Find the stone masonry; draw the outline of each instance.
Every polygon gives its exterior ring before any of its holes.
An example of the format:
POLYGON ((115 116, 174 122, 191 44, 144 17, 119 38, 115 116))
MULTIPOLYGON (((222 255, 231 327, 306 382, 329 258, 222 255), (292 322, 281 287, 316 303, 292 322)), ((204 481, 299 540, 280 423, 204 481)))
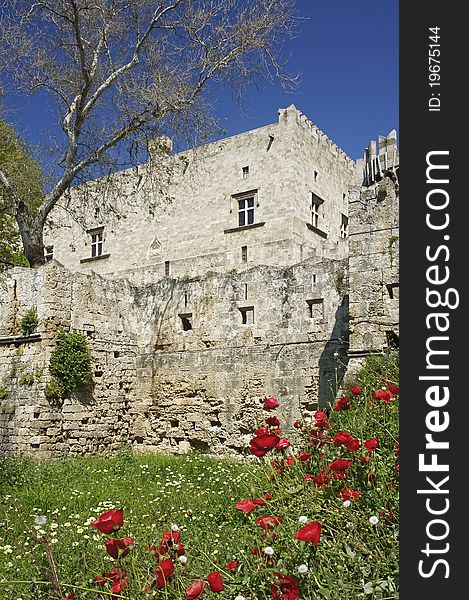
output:
MULTIPOLYGON (((394 134, 381 138, 379 159, 371 142, 362 161, 353 162, 293 106, 279 111, 279 122, 197 149, 163 158, 170 174, 166 188, 150 186, 152 162, 116 176, 114 190, 122 190, 115 202, 126 206, 125 218, 114 220, 95 208, 84 213, 79 225, 56 211, 47 244, 53 247, 53 259, 38 270, 12 268, 0 277, 0 452, 53 456, 112 451, 129 442, 135 450, 185 452, 191 448, 225 454, 238 453, 245 447, 264 396, 278 396, 287 425, 332 401, 348 366, 355 368, 367 353, 379 352, 398 341, 398 163, 394 134), (72 397, 57 405, 48 401, 43 391, 50 378, 48 363, 59 329, 82 332, 89 342, 93 361, 93 386, 90 398, 72 397), (20 332, 20 317, 34 305, 40 318, 37 332, 24 339, 20 332), (247 214, 249 198, 254 212, 249 223, 247 214), (149 213, 147 193, 156 212, 149 213)), ((68 202, 79 203, 76 189, 68 202)))

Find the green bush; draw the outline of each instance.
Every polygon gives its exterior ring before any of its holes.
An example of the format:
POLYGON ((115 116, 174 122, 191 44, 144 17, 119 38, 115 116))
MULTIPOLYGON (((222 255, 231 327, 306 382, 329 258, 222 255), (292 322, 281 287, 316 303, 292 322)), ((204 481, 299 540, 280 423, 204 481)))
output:
MULTIPOLYGON (((55 380, 53 384, 55 391, 63 390, 60 397, 64 397, 81 388, 82 389, 89 385, 92 379, 91 355, 86 338, 81 333, 68 333, 62 330, 57 334, 56 346, 51 355, 49 369, 55 380)), ((49 384, 49 391, 52 392, 52 388, 49 384)))
POLYGON ((36 307, 32 307, 24 314, 21 320, 20 324, 23 335, 28 336, 32 334, 36 331, 39 321, 36 307))

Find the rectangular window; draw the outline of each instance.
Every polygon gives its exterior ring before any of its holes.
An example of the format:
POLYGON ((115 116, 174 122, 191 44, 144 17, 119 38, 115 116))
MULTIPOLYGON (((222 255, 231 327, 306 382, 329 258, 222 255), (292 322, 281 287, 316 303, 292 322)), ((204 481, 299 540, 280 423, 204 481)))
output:
POLYGON ((320 219, 321 213, 321 205, 323 204, 323 200, 315 194, 311 192, 311 210, 312 218, 311 223, 314 228, 319 228, 320 219))
POLYGON ((91 257, 95 258, 103 255, 104 230, 103 226, 101 228, 90 230, 89 229, 88 233, 91 237, 91 257))
POLYGON ((307 300, 307 314, 308 318, 313 319, 317 322, 323 321, 323 299, 321 298, 319 299, 313 299, 307 300))
POLYGON ((242 169, 242 173, 243 179, 246 179, 249 175, 249 166, 244 166, 242 169))
POLYGON ((341 215, 340 236, 340 237, 344 239, 348 237, 348 217, 342 214, 341 215))
POLYGON ((179 314, 179 316, 181 320, 182 327, 184 331, 188 331, 192 330, 192 313, 186 313, 184 314, 179 314))
POLYGON ((254 223, 254 196, 243 198, 238 200, 238 224, 240 227, 243 226, 250 225, 254 223))
POLYGON ((170 274, 170 261, 165 261, 164 265, 165 271, 165 276, 169 276, 170 274))
POLYGON ((242 246, 241 251, 241 256, 242 262, 247 262, 248 258, 248 251, 247 246, 242 246))
POLYGON ((242 320, 242 324, 249 325, 254 324, 254 307, 242 307, 244 308, 239 308, 241 314, 242 320))
POLYGON ((45 259, 47 263, 53 259, 53 246, 51 245, 45 247, 45 259))

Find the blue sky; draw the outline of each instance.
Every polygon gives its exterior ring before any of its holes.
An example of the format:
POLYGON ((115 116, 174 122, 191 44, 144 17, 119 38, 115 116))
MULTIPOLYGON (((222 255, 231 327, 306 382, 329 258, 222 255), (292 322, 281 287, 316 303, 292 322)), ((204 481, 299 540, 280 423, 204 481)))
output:
POLYGON ((283 108, 293 103, 353 159, 361 157, 370 140, 395 129, 399 132, 398 123, 399 76, 398 71, 398 0, 379 1, 375 0, 325 0, 297 0, 298 12, 309 19, 301 23, 298 36, 289 44, 290 70, 302 72, 302 82, 295 94, 287 94, 278 86, 270 86, 260 91, 254 90, 249 92, 243 112, 224 94, 218 111, 229 136, 276 121, 278 108, 283 108))
MULTIPOLYGON (((297 11, 307 19, 301 23, 296 38, 287 41, 285 54, 289 56, 288 68, 292 72, 301 72, 302 82, 295 93, 285 93, 279 85, 269 85, 260 90, 249 88, 242 109, 234 103, 229 94, 222 90, 217 94, 215 110, 229 136, 277 121, 278 110, 293 103, 353 159, 361 157, 370 140, 393 129, 398 130, 398 0, 379 1, 375 0, 297 0, 297 11)), ((40 132, 47 131, 49 115, 47 104, 39 96, 27 99, 15 100, 17 110, 7 116, 33 144, 38 142, 40 132)))

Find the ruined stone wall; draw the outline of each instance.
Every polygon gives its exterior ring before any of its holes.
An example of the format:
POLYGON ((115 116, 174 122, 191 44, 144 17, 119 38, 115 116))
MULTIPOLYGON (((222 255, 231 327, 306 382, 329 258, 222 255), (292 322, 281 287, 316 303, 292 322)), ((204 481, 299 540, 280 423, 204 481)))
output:
POLYGON ((378 182, 368 187, 357 188, 352 192, 350 204, 349 271, 350 333, 349 372, 353 372, 367 355, 381 352, 385 348, 398 345, 399 335, 399 189, 397 179, 390 177, 385 177, 378 182))
POLYGON ((347 303, 342 284, 345 268, 344 261, 311 260, 289 267, 257 267, 240 273, 210 274, 203 278, 165 278, 150 284, 137 286, 124 279, 112 281, 95 274, 72 273, 54 262, 36 270, 15 268, 3 274, 0 284, 0 383, 5 391, 0 400, 0 446, 2 453, 33 453, 39 457, 112 451, 127 442, 140 449, 184 451, 191 447, 223 452, 239 450, 265 395, 281 396, 289 424, 303 411, 315 410, 319 399, 328 400, 345 359, 347 328, 347 303), (90 345, 93 361, 93 387, 91 397, 73 396, 60 405, 47 401, 44 392, 49 376, 48 363, 59 328, 83 332, 90 345), (20 338, 19 324, 22 314, 36 305, 40 323, 36 334, 26 339, 20 338))

